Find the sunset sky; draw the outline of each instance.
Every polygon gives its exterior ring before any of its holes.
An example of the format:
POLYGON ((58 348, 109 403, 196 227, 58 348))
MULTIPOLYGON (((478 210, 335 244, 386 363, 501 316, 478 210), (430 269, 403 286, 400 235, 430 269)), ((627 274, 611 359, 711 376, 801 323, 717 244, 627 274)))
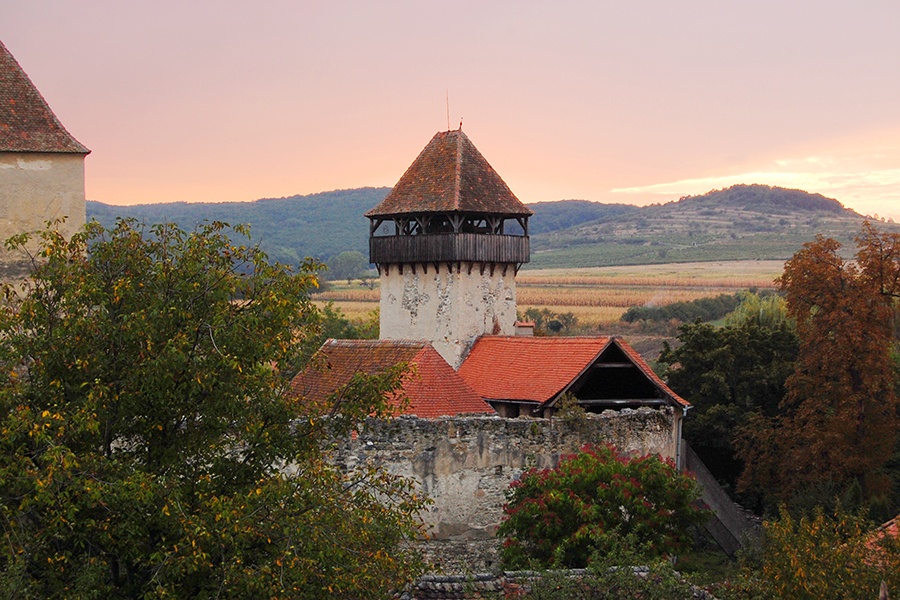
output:
POLYGON ((70 132, 93 151, 86 161, 87 198, 113 204, 183 201, 242 201, 356 187, 393 185, 436 131, 448 129, 447 94, 451 129, 459 125, 524 203, 571 198, 639 204, 663 202, 739 183, 760 183, 805 189, 833 197, 862 213, 900 218, 900 1, 845 1, 505 1, 234 1, 9 0, 0 4, 0 36, 70 132))

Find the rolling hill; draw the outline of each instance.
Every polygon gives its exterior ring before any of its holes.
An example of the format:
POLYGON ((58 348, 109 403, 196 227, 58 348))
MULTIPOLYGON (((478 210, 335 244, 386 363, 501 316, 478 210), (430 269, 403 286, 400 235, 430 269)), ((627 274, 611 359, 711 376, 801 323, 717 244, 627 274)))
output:
MULTIPOLYGON (((602 219, 533 236, 531 268, 643 264, 718 260, 771 259, 786 259, 818 234, 834 238, 843 243, 850 254, 864 217, 842 205, 836 200, 802 191, 759 185, 737 185, 732 187, 659 205, 653 205, 609 219, 602 219)), ((881 226, 886 230, 900 231, 900 227, 886 223, 881 226)))
POLYGON ((390 187, 341 190, 275 199, 262 199, 251 202, 146 204, 130 206, 114 206, 92 201, 87 201, 87 218, 96 220, 109 228, 119 217, 134 218, 147 224, 173 222, 187 230, 206 220, 250 225, 252 239, 258 242, 271 259, 293 265, 308 256, 326 260, 343 251, 354 250, 368 254, 368 221, 362 214, 383 200, 390 187))
MULTIPOLYGON (((830 236, 851 247, 864 217, 842 206, 837 200, 802 191, 759 185, 737 185, 729 188, 648 207, 569 200, 531 204, 532 261, 527 268, 604 266, 717 260, 786 259, 818 234, 830 236)), ((363 188, 242 203, 184 203, 114 206, 88 201, 87 216, 109 226, 119 217, 132 217, 147 223, 173 221, 188 229, 205 219, 250 224, 253 237, 275 261, 294 263, 308 255, 326 260, 343 251, 354 250, 367 254, 368 223, 362 214, 382 200, 390 188, 363 188)), ((900 232, 900 226, 884 223, 881 228, 900 232)))

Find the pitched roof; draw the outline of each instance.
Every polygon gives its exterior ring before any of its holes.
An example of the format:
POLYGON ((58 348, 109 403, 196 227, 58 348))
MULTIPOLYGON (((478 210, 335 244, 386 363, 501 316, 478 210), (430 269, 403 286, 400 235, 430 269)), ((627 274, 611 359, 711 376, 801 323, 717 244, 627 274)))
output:
POLYGON ((616 345, 625 355, 662 394, 676 404, 689 407, 689 403, 673 392, 652 370, 639 354, 622 340, 612 337, 553 337, 489 336, 479 337, 459 369, 459 374, 486 400, 510 400, 543 403, 553 400, 593 364, 610 345, 616 345))
POLYGON ((323 402, 332 394, 347 384, 356 373, 374 374, 401 363, 407 363, 414 370, 401 382, 402 393, 409 402, 402 413, 427 418, 470 413, 493 414, 493 410, 450 366, 427 341, 413 340, 341 340, 329 339, 321 347, 315 360, 291 382, 292 392, 308 401, 323 402))
POLYGON ((459 369, 459 373, 482 398, 494 400, 523 400, 542 403, 551 399, 570 383, 597 357, 608 342, 608 337, 555 337, 489 336, 485 335, 478 338, 459 369))
POLYGON ((43 152, 89 154, 89 150, 75 139, 63 126, 52 112, 45 100, 7 48, 0 41, 0 152, 43 152))
POLYGON ((462 131, 457 130, 437 133, 423 150, 383 201, 365 214, 370 218, 402 214, 459 212, 469 214, 485 214, 515 216, 529 216, 534 213, 520 202, 501 178, 462 131))

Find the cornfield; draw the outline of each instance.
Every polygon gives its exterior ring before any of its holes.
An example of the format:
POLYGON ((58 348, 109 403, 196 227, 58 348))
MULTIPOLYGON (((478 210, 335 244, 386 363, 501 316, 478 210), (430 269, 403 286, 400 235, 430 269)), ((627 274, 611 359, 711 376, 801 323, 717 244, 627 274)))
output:
POLYGON ((656 305, 665 305, 681 301, 690 301, 705 297, 714 297, 724 293, 734 293, 739 288, 667 288, 663 286, 630 286, 626 287, 606 286, 589 287, 585 286, 574 287, 556 286, 532 286, 522 285, 517 287, 517 305, 576 307, 615 307, 625 309, 635 306, 656 305))
MULTIPOLYGON (((572 312, 578 319, 579 324, 591 327, 616 323, 626 309, 636 306, 663 305, 732 293, 749 288, 771 289, 783 266, 779 261, 725 261, 721 262, 563 269, 523 270, 517 275, 517 302, 520 312, 532 307, 549 309, 558 313, 572 312)), ((380 295, 377 282, 374 289, 355 284, 347 286, 334 283, 330 290, 313 295, 313 299, 320 303, 331 301, 353 320, 363 319, 378 306, 380 295)))

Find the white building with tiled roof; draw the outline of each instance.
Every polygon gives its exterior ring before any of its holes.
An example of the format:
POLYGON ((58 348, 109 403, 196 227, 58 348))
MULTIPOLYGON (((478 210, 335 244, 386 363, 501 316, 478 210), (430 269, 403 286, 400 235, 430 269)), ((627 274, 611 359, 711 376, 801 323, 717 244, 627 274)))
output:
MULTIPOLYGON (((28 76, 6 47, 0 41, 0 241, 18 233, 43 229, 47 221, 67 219, 59 228, 67 237, 85 224, 84 158, 90 151, 73 137, 61 124, 28 76)), ((0 255, 0 276, 15 277, 24 273, 23 257, 10 255, 3 251, 0 255)))

